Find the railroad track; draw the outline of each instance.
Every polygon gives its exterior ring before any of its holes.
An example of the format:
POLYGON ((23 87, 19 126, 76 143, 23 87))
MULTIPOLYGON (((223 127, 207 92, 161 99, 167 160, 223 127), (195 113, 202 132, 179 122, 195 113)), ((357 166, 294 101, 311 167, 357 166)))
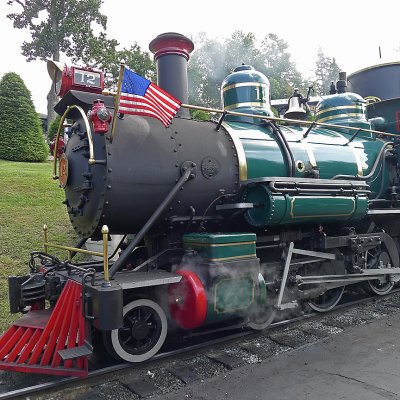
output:
MULTIPOLYGON (((240 365, 240 357, 244 352, 248 354, 248 362, 256 362, 265 357, 266 352, 262 345, 266 340, 272 342, 280 348, 275 353, 294 349, 329 337, 329 328, 332 334, 337 333, 349 326, 378 319, 383 315, 400 311, 400 287, 384 296, 375 296, 351 299, 338 305, 330 313, 324 314, 311 312, 304 315, 276 322, 260 333, 252 330, 230 330, 230 333, 223 335, 221 331, 218 337, 161 353, 157 355, 147 362, 139 365, 133 365, 129 363, 122 363, 103 367, 90 371, 87 379, 83 380, 75 377, 61 378, 55 378, 50 381, 33 384, 0 394, 0 400, 20 398, 29 395, 38 395, 45 392, 54 392, 77 383, 84 383, 90 386, 106 376, 121 372, 130 368, 133 372, 141 369, 141 378, 127 383, 121 381, 122 386, 126 386, 139 397, 145 397, 151 390, 142 375, 145 369, 151 379, 151 369, 156 369, 161 361, 166 361, 174 363, 174 359, 184 355, 189 356, 197 351, 207 349, 207 355, 199 355, 209 359, 223 369, 232 369, 240 365), (363 316, 359 309, 364 306, 371 308, 369 316, 363 316), (354 324, 346 320, 354 307, 358 310, 351 319, 355 320, 354 324), (313 342, 302 336, 302 334, 314 337, 313 342), (217 349, 222 344, 228 345, 228 349, 217 349), (237 343, 240 338, 241 340, 237 349, 237 343), (229 349, 229 346, 236 348, 236 350, 229 349), (313 321, 307 325, 307 321, 313 321)), ((183 368, 180 360, 178 366, 168 367, 169 372, 184 384, 196 379, 190 368, 183 368), (189 371, 185 376, 185 369, 189 371)), ((44 378, 38 376, 38 382, 44 378)))

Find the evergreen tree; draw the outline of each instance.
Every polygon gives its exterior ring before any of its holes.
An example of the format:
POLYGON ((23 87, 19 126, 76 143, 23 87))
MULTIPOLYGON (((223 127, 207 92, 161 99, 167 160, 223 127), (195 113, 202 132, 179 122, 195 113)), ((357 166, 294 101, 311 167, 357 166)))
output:
POLYGON ((39 117, 35 110, 31 97, 31 94, 18 74, 14 73, 6 73, 0 81, 0 121, 3 121, 0 125, 0 158, 8 160, 17 161, 42 162, 46 160, 48 155, 48 148, 44 140, 39 117))
POLYGON ((317 56, 315 74, 317 78, 317 81, 314 88, 317 94, 321 95, 325 95, 329 94, 331 82, 337 82, 340 69, 335 59, 325 56, 321 48, 319 48, 317 56))
POLYGON ((57 116, 53 121, 50 126, 48 130, 48 140, 51 141, 52 141, 56 134, 57 134, 58 130, 61 121, 61 117, 62 116, 58 115, 57 116))

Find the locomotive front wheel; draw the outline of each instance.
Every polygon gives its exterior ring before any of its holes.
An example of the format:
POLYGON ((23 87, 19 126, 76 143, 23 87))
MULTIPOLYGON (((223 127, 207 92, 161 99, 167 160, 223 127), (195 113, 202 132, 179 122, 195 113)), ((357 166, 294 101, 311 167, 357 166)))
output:
POLYGON ((145 361, 155 355, 161 348, 165 340, 167 333, 167 320, 166 315, 162 308, 152 300, 146 299, 139 299, 131 302, 124 306, 123 311, 123 327, 112 331, 108 333, 107 343, 112 353, 124 361, 136 363, 145 361))

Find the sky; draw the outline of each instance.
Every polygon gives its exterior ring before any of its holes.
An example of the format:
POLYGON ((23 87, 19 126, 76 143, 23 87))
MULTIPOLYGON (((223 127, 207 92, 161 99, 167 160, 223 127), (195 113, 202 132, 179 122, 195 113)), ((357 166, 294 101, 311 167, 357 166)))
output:
MULTIPOLYGON (((230 36, 236 30, 254 33, 259 42, 269 33, 275 33, 288 44, 292 60, 305 78, 312 77, 319 47, 326 56, 335 58, 341 70, 349 74, 363 68, 385 62, 400 61, 400 32, 398 26, 400 11, 400 2, 396 0, 336 0, 332 1, 310 0, 279 0, 272 2, 268 0, 254 0, 250 2, 226 0, 204 0, 195 3, 185 0, 153 0, 147 3, 130 0, 104 0, 101 11, 108 16, 107 32, 109 36, 118 40, 121 47, 129 47, 136 41, 143 50, 148 50, 148 43, 158 35, 165 32, 178 32, 194 39, 200 32, 206 32, 209 38, 223 39, 230 36), (381 59, 379 55, 379 46, 381 50, 381 59)), ((16 72, 21 76, 31 93, 37 112, 47 113, 46 99, 51 83, 44 61, 27 62, 21 54, 20 46, 24 40, 29 42, 30 36, 28 31, 13 28, 12 21, 5 16, 13 10, 19 10, 18 6, 11 7, 6 4, 6 0, 0 0, 0 79, 6 72, 16 72)), ((247 60, 238 60, 239 65, 247 60)))

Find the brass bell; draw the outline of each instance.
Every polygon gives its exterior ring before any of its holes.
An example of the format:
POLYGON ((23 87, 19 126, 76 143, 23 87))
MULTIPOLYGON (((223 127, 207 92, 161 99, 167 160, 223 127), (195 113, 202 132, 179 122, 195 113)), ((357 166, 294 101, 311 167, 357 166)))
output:
POLYGON ((301 120, 305 120, 307 112, 304 106, 304 105, 306 101, 298 90, 299 89, 294 89, 294 91, 293 95, 289 98, 288 103, 288 110, 284 113, 284 118, 301 120))

